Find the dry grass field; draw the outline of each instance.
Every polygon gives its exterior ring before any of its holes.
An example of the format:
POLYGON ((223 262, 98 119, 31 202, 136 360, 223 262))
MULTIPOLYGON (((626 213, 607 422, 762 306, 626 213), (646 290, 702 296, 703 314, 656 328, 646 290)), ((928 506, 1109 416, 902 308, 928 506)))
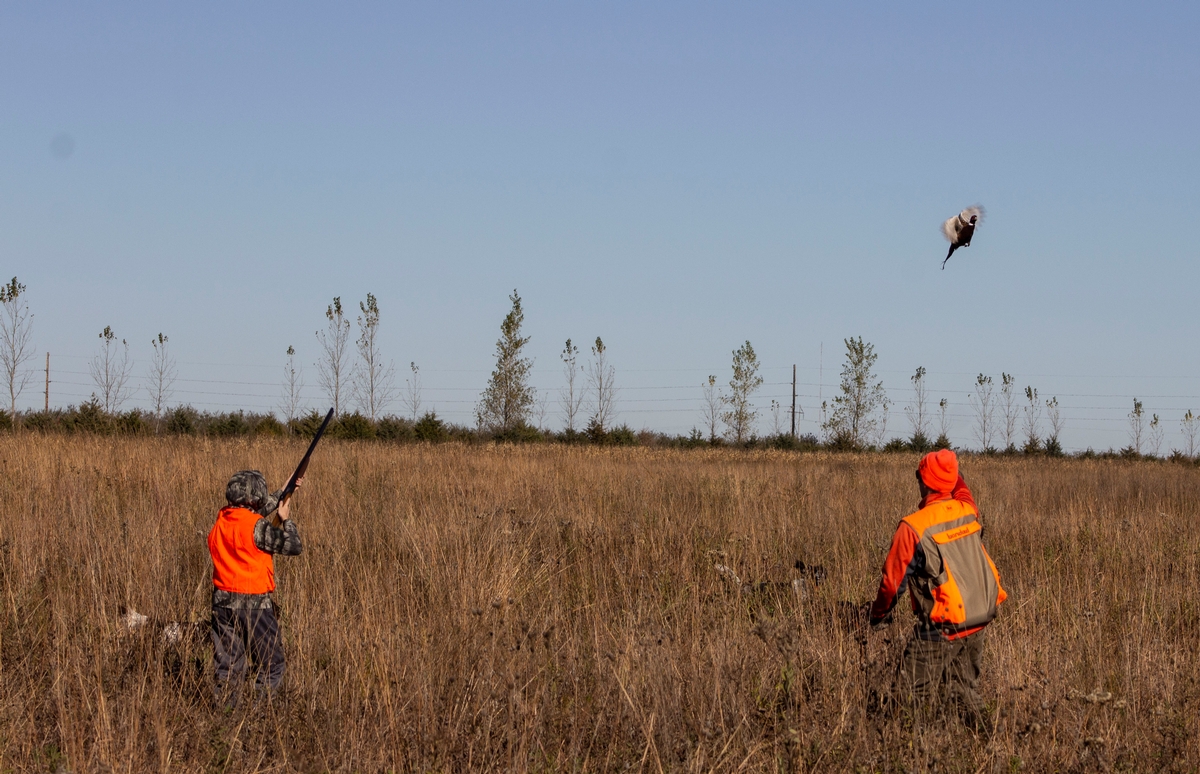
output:
POLYGON ((210 647, 203 636, 165 645, 156 631, 123 632, 118 615, 125 604, 159 620, 207 621, 210 568, 205 541, 231 471, 256 466, 278 487, 303 450, 303 442, 118 439, 29 435, 0 437, 0 771, 681 771, 1196 771, 1200 765, 1200 470, 1147 462, 963 458, 963 470, 981 505, 988 543, 1010 595, 990 633, 982 691, 998 715, 996 734, 978 738, 951 718, 922 724, 888 708, 888 685, 911 620, 906 601, 889 631, 867 635, 849 611, 872 598, 891 531, 916 502, 913 455, 840 456, 753 452, 528 447, 394 446, 331 441, 320 448, 293 511, 306 545, 302 557, 278 559, 279 605, 289 661, 285 693, 270 704, 221 713, 210 705, 210 647), (792 592, 795 561, 824 566, 824 583, 792 592), (745 594, 713 567, 719 562, 746 582, 786 582, 745 594))

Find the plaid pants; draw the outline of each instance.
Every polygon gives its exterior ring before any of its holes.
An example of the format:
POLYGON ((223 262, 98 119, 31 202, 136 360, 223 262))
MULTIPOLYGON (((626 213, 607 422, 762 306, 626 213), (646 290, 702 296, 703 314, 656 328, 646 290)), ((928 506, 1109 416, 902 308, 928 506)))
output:
POLYGON ((278 688, 286 667, 280 632, 274 609, 237 609, 222 607, 212 607, 211 636, 213 644, 216 687, 218 698, 229 697, 234 705, 247 673, 247 655, 254 668, 256 689, 261 692, 271 692, 278 688))

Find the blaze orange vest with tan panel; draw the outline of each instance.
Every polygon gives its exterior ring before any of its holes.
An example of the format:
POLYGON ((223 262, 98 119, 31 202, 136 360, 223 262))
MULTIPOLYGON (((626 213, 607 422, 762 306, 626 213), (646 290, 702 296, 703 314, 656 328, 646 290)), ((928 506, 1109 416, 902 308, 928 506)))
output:
POLYGON ((933 503, 903 519, 917 534, 925 559, 924 568, 910 576, 910 592, 918 615, 933 627, 948 633, 960 632, 984 626, 995 618, 998 605, 1006 599, 1006 593, 1000 585, 999 573, 983 545, 981 537, 981 527, 974 509, 964 502, 951 499, 933 503))
POLYGON ((213 564, 213 582, 216 587, 228 592, 248 594, 262 594, 275 591, 273 556, 260 550, 254 543, 254 528, 261 515, 245 507, 229 506, 220 511, 216 522, 208 536, 208 544, 213 564))

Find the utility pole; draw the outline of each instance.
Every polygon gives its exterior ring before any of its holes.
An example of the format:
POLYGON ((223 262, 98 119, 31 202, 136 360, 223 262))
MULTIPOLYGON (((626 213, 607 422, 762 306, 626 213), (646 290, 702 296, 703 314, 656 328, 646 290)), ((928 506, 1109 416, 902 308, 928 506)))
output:
POLYGON ((818 399, 821 409, 821 414, 820 419, 823 424, 825 420, 825 404, 823 400, 823 343, 821 341, 819 353, 819 395, 818 399))
POLYGON ((796 365, 793 364, 792 396, 791 413, 791 436, 796 439, 796 365))
POLYGON ((49 395, 50 377, 49 373, 50 359, 50 354, 48 351, 46 354, 45 381, 45 403, 44 408, 47 413, 49 410, 49 395))

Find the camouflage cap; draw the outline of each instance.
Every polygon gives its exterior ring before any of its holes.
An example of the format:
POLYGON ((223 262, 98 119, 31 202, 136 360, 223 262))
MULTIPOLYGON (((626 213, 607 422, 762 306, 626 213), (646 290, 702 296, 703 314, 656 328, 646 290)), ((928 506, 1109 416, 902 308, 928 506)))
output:
POLYGON ((227 485, 226 498, 230 505, 246 507, 259 512, 267 502, 269 496, 264 476, 258 470, 243 470, 233 474, 227 485))

